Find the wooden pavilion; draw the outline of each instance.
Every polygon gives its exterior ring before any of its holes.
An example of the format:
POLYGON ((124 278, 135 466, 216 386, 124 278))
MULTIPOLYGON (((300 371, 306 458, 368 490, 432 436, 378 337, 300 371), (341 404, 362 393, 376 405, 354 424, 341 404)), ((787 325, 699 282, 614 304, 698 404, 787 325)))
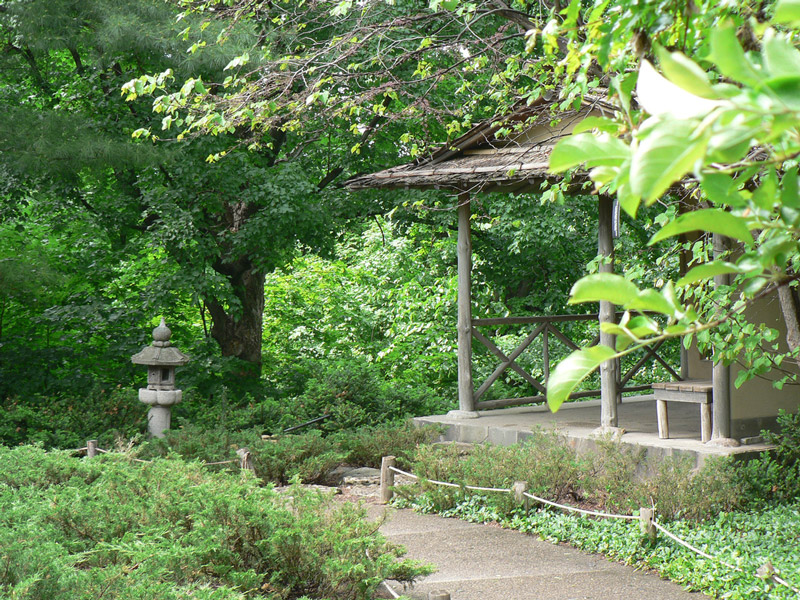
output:
MULTIPOLYGON (((472 195, 481 192, 525 193, 541 191, 542 183, 558 181, 560 177, 548 173, 549 156, 557 141, 571 134, 576 125, 588 116, 613 114, 615 108, 603 100, 587 96, 576 110, 558 111, 556 99, 545 96, 528 106, 521 106, 505 117, 478 125, 459 138, 423 158, 375 173, 352 178, 344 184, 351 190, 383 188, 434 189, 449 190, 457 196, 458 245, 458 389, 459 409, 450 413, 451 417, 476 418, 479 411, 544 402, 546 381, 549 373, 549 339, 552 335, 568 347, 577 348, 557 327, 563 321, 598 319, 600 323, 616 320, 615 305, 602 301, 597 315, 532 316, 474 319, 472 315, 471 270, 472 249, 470 224, 472 195), (482 394, 508 369, 512 369, 537 390, 538 395, 497 400, 481 401, 482 394), (512 353, 505 354, 477 328, 496 325, 531 324, 535 328, 512 353), (493 373, 477 387, 473 381, 472 337, 485 345, 501 361, 493 373), (540 334, 542 338, 544 381, 539 381, 514 361, 540 334)), ((660 356, 657 346, 649 349, 634 366, 622 374, 619 362, 609 360, 600 368, 600 390, 575 393, 574 398, 600 394, 600 429, 612 431, 619 427, 617 407, 623 392, 650 389, 650 386, 630 386, 631 377, 649 360, 659 361, 676 381, 659 386, 659 432, 667 431, 666 400, 699 403, 704 425, 703 440, 723 441, 731 437, 731 411, 730 368, 721 364, 713 366, 696 352, 682 350, 680 368, 674 369, 660 356)), ((613 272, 615 212, 614 199, 610 195, 598 194, 598 253, 602 258, 600 271, 613 272)), ((614 347, 614 336, 600 332, 599 343, 614 347)), ((587 195, 593 193, 583 188, 584 179, 576 182, 570 191, 587 195)))

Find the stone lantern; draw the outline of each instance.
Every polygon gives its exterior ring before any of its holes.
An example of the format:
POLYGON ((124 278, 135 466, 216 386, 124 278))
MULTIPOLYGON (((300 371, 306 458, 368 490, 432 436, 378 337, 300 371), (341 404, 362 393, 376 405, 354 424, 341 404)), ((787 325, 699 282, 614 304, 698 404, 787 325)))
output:
POLYGON ((182 391, 175 388, 175 367, 185 365, 191 359, 169 343, 172 331, 166 326, 164 318, 153 331, 153 340, 152 344, 133 356, 131 361, 136 364, 146 365, 148 369, 148 386, 139 390, 139 400, 150 406, 148 413, 148 430, 150 435, 156 437, 164 437, 164 431, 170 427, 171 417, 171 406, 180 402, 182 398, 182 391))

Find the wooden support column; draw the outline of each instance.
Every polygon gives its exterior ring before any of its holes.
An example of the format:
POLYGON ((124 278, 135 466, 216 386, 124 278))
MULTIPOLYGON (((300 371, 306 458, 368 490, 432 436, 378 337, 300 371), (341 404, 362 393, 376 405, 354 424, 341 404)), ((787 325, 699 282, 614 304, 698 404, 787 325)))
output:
MULTIPOLYGON (((714 363, 712 376, 713 388, 712 443, 727 445, 738 443, 731 440, 731 405, 730 382, 730 367, 725 365, 721 361, 714 363)), ((715 259, 722 256, 728 249, 728 239, 718 234, 713 234, 713 253, 715 259)), ((714 276, 714 288, 730 284, 730 278, 728 274, 714 276)))
MULTIPOLYGON (((603 363, 600 368, 601 384, 601 422, 599 426, 603 429, 614 428, 618 427, 617 405, 619 373, 619 365, 617 360, 610 360, 603 363)), ((613 200, 607 196, 599 196, 598 201, 598 255, 603 258, 599 267, 600 273, 614 273, 613 213, 613 200)), ((600 301, 599 322, 615 322, 616 305, 605 301, 600 301)), ((600 344, 615 348, 615 336, 601 331, 600 336, 600 344)))
POLYGON ((478 416, 475 410, 474 389, 472 374, 472 325, 471 302, 471 272, 472 264, 471 257, 472 251, 470 215, 470 195, 467 191, 458 195, 458 206, 457 210, 458 226, 457 251, 458 289, 457 307, 458 311, 457 321, 458 343, 458 388, 459 410, 448 413, 452 416, 464 418, 474 418, 478 416))
MULTIPOLYGON (((682 247, 690 241, 687 234, 681 234, 678 239, 681 246, 679 257, 679 274, 682 278, 689 271, 689 264, 692 257, 691 252, 682 247)), ((689 379, 689 358, 688 349, 681 342, 679 351, 680 361, 680 376, 682 380, 689 379)), ((684 204, 680 203, 678 207, 678 215, 685 213, 684 204)))

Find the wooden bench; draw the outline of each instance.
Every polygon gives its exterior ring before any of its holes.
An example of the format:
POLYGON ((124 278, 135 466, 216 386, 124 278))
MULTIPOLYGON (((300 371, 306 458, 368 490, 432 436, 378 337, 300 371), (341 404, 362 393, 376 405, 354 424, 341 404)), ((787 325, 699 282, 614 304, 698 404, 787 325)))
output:
POLYGON ((667 402, 682 402, 699 404, 701 421, 701 441, 705 443, 711 439, 712 421, 711 415, 713 398, 713 385, 711 380, 686 380, 676 382, 654 383, 652 387, 657 403, 657 417, 659 438, 664 439, 669 438, 667 402))

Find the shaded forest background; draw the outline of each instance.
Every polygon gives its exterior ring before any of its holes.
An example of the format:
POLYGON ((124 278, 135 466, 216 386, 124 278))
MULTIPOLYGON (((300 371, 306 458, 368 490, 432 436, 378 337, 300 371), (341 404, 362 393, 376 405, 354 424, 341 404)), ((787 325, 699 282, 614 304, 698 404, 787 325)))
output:
MULTIPOLYGON (((193 93, 225 78, 232 62, 259 36, 253 24, 226 17, 208 20, 191 13, 176 21, 177 7, 167 2, 60 1, 5 3, 0 11, 0 109, 0 290, 0 397, 7 415, 0 427, 0 441, 13 444, 31 440, 51 445, 77 445, 88 436, 131 435, 142 430, 144 409, 134 397, 145 376, 130 363, 130 356, 150 341, 150 331, 163 315, 173 331, 173 341, 194 360, 177 374, 187 399, 175 409, 176 422, 259 428, 269 433, 330 412, 332 429, 454 408, 455 404, 455 199, 444 193, 391 192, 347 193, 338 184, 349 174, 372 171, 405 161, 512 102, 444 84, 424 97, 433 109, 419 112, 410 71, 408 97, 388 92, 364 100, 373 110, 352 124, 310 98, 305 129, 287 125, 290 115, 265 123, 256 138, 240 123, 203 137, 165 130, 156 144, 140 133, 168 127, 173 116, 154 113, 151 98, 121 94, 123 86, 137 77, 169 70, 176 81, 193 80, 193 93), (444 117, 461 95, 473 103, 456 111, 457 125, 444 117), (225 33, 226 45, 213 44, 225 33)), ((475 316, 559 314, 586 310, 565 305, 570 287, 596 255, 596 207, 592 197, 564 198, 556 188, 538 194, 477 196, 473 207, 475 316)), ((645 247, 661 206, 634 222, 626 220, 618 246, 621 271, 650 283, 675 270, 676 254, 645 247)), ((523 37, 514 33, 503 39, 503 52, 469 71, 473 84, 491 88, 524 49, 523 37)), ((489 14, 467 47, 494 44, 489 33, 510 26, 506 16, 489 14)), ((497 397, 525 394, 523 383, 511 375, 490 390, 497 397)), ((514 328, 495 331, 501 348, 511 348, 525 333, 514 328)), ((487 375, 495 365, 479 348, 475 376, 487 375)), ((581 344, 595 336, 587 325, 569 332, 581 344)), ((459 22, 453 14, 433 12, 446 28, 459 22)), ((441 69, 452 69, 455 59, 440 48, 441 69)), ((537 372, 535 346, 521 362, 537 372)), ((417 35, 402 40, 424 47, 417 35)), ((270 30, 289 36, 290 27, 270 30)))

